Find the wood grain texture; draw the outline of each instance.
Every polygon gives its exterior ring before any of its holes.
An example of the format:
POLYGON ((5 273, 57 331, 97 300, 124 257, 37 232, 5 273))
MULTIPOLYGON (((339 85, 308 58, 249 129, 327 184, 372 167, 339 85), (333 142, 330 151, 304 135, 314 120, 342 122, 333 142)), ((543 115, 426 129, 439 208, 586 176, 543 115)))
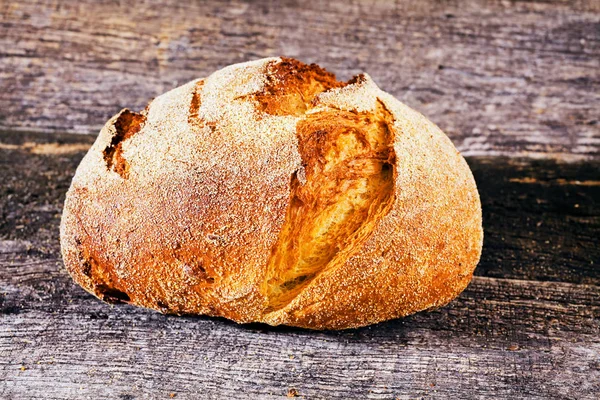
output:
POLYGON ((531 398, 597 399, 600 389, 600 274, 598 270, 600 226, 600 162, 577 163, 492 157, 468 157, 483 200, 485 238, 482 262, 470 287, 457 299, 445 308, 361 329, 338 332, 317 332, 260 325, 237 325, 224 319, 171 317, 132 307, 104 305, 75 285, 65 271, 59 255, 58 230, 61 205, 72 174, 93 137, 83 135, 14 133, 0 132, 0 271, 0 399, 77 399, 84 398, 151 399, 188 398, 285 398, 294 388, 303 399, 490 398, 500 399, 531 398))
POLYGON ((391 1, 275 2, 264 0, 251 2, 229 1, 180 2, 175 0, 133 1, 95 1, 7 0, 0 2, 0 126, 32 130, 95 133, 108 118, 123 107, 142 109, 149 99, 194 78, 205 76, 224 65, 269 56, 287 55, 308 62, 317 62, 345 79, 366 70, 382 88, 436 121, 466 155, 528 155, 548 157, 588 158, 600 155, 600 130, 598 110, 600 99, 600 6, 597 0, 563 1, 391 1))

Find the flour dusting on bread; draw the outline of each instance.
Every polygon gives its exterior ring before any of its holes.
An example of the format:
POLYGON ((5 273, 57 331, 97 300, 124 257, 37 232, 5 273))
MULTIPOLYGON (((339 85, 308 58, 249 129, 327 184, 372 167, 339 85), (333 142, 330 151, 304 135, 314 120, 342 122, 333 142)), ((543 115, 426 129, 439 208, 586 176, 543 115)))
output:
POLYGON ((319 329, 338 329, 362 326, 446 304, 465 288, 478 261, 482 247, 481 206, 471 171, 445 134, 430 121, 380 89, 366 73, 344 82, 319 66, 287 58, 270 58, 230 66, 156 97, 140 114, 125 109, 109 120, 77 171, 66 199, 61 228, 62 251, 67 270, 81 286, 105 301, 130 303, 168 313, 220 315, 241 322, 261 322, 319 329))

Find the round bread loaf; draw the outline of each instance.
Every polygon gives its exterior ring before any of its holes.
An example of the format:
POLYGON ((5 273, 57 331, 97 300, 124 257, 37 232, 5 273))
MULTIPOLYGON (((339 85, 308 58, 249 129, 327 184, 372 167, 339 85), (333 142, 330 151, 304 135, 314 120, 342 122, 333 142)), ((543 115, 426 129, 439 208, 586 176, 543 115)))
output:
POLYGON ((306 65, 290 58, 269 58, 228 67, 156 97, 141 114, 124 109, 108 121, 80 165, 67 194, 61 226, 62 253, 67 270, 82 287, 104 301, 130 303, 167 313, 221 316, 240 322, 261 322, 273 325, 283 324, 314 329, 338 329, 358 327, 445 305, 467 287, 480 256, 483 238, 480 201, 471 170, 445 134, 429 120, 379 89, 366 73, 343 83, 317 65, 306 65))

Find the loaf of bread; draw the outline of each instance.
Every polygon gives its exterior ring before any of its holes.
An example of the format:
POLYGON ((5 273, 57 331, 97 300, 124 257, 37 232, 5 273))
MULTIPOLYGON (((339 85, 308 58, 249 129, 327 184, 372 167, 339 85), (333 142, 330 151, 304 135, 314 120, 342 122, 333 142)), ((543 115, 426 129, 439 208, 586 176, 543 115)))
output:
POLYGON ((201 314, 225 317, 241 323, 259 322, 317 329, 342 329, 367 325, 448 304, 468 285, 480 256, 483 236, 480 201, 471 170, 445 134, 429 120, 379 89, 366 73, 342 83, 324 69, 287 58, 271 58, 229 66, 157 97, 140 114, 124 109, 108 121, 80 165, 67 194, 61 226, 62 253, 67 270, 83 288, 106 302, 125 302, 173 314, 201 314))

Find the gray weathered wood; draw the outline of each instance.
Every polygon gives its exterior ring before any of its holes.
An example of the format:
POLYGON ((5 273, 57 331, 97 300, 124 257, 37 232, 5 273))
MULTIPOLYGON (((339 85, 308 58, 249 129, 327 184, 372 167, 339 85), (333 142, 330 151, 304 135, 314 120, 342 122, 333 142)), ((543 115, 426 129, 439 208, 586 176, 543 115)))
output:
MULTIPOLYGON (((283 398, 291 387, 305 398, 345 399, 350 398, 390 399, 397 398, 548 398, 595 399, 600 391, 600 348, 597 317, 600 309, 598 287, 559 283, 533 284, 529 282, 478 277, 461 297, 450 306, 437 311, 354 331, 340 332, 312 332, 256 326, 241 326, 219 319, 169 317, 127 306, 112 308, 80 293, 73 299, 59 301, 60 306, 51 313, 44 309, 51 296, 38 289, 39 299, 32 301, 32 308, 17 314, 2 315, 0 329, 0 397, 5 398, 33 399, 98 398, 166 398, 173 392, 180 398, 283 398)), ((24 289, 6 284, 2 284, 10 291, 24 289)))
POLYGON ((260 325, 241 326, 219 318, 165 316, 129 306, 107 306, 73 284, 60 261, 58 231, 61 204, 71 176, 93 137, 83 135, 12 133, 0 133, 0 335, 0 398, 14 399, 147 398, 207 398, 285 398, 294 388, 302 398, 344 399, 349 398, 391 399, 398 398, 540 398, 596 399, 600 391, 600 274, 598 270, 600 226, 600 162, 568 163, 554 161, 490 157, 468 157, 483 200, 485 237, 483 259, 469 288, 448 307, 361 329, 338 332, 317 332, 260 325))
POLYGON ((444 129, 465 154, 547 155, 575 158, 598 156, 600 152, 600 130, 598 108, 600 101, 600 3, 596 0, 562 1, 391 1, 275 2, 263 0, 248 3, 237 1, 182 2, 173 0, 137 1, 97 1, 5 0, 0 3, 0 125, 6 128, 96 133, 105 120, 123 107, 141 110, 149 99, 189 80, 200 77, 229 64, 267 56, 285 55, 321 64, 345 79, 366 70, 381 87, 430 117, 444 129))

